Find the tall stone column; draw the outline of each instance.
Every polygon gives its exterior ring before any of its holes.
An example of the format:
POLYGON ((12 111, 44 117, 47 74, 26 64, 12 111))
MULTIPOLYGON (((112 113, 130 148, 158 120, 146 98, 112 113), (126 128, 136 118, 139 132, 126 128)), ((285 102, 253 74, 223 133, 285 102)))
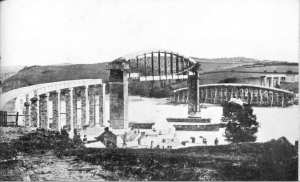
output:
POLYGON ((213 103, 216 104, 218 99, 218 93, 217 86, 214 91, 214 99, 213 103))
POLYGON ((194 115, 199 112, 200 112, 200 109, 199 94, 200 96, 199 89, 200 82, 199 77, 199 70, 200 66, 198 63, 193 70, 194 74, 192 75, 188 75, 188 92, 189 96, 188 107, 188 115, 194 115))
POLYGON ((25 126, 30 126, 30 106, 29 95, 26 95, 24 106, 23 115, 24 113, 25 122, 25 126))
POLYGON ((105 84, 101 84, 100 86, 99 84, 99 125, 101 126, 105 126, 103 125, 104 123, 104 119, 105 109, 104 105, 105 107, 105 84))
POLYGON ((61 114, 61 91, 59 90, 55 91, 57 92, 57 102, 58 100, 57 107, 57 126, 58 128, 56 129, 60 130, 62 129, 62 125, 61 114))
POLYGON ((112 128, 115 129, 123 129, 128 127, 128 74, 126 70, 129 69, 129 65, 125 63, 119 63, 121 64, 116 63, 115 65, 111 65, 110 72, 109 84, 110 96, 110 123, 112 128))
POLYGON ((46 129, 48 129, 48 117, 47 102, 47 98, 46 94, 44 94, 39 96, 39 112, 40 112, 39 116, 40 124, 41 128, 46 129))
POLYGON ((51 93, 47 93, 46 96, 47 94, 47 100, 46 105, 47 103, 47 115, 48 121, 47 128, 48 128, 52 129, 53 123, 53 118, 54 120, 53 113, 53 103, 50 97, 51 95, 51 93))
POLYGON ((40 102, 38 93, 36 93, 37 103, 36 101, 36 106, 37 112, 36 110, 37 114, 37 127, 40 128, 41 128, 40 115, 40 102))
POLYGON ((37 120, 38 116, 38 111, 37 106, 38 100, 36 96, 35 96, 29 100, 31 101, 30 108, 30 114, 31 126, 34 127, 38 127, 37 121, 38 119, 37 120))
POLYGON ((271 93, 271 103, 270 101, 271 108, 273 106, 274 94, 273 90, 271 93))
POLYGON ((267 76, 265 76, 264 79, 264 86, 266 87, 270 87, 270 85, 269 85, 267 76))
POLYGON ((73 132, 73 88, 68 88, 70 89, 66 90, 65 98, 66 106, 66 127, 67 127, 69 131, 73 132))
POLYGON ((74 130, 74 107, 73 103, 74 105, 73 99, 74 89, 72 88, 70 88, 70 128, 71 134, 74 130))
POLYGON ((52 116, 48 116, 53 118, 52 119, 51 129, 58 130, 60 129, 60 92, 58 89, 58 91, 51 93, 49 98, 49 106, 53 106, 50 108, 49 107, 49 111, 51 110, 52 112, 52 116), (52 104, 50 104, 51 101, 52 104))
POLYGON ((274 77, 272 76, 270 77, 271 81, 269 82, 271 82, 270 87, 274 87, 274 77))
POLYGON ((89 95, 89 126, 94 126, 95 124, 95 107, 96 109, 95 105, 96 107, 95 96, 95 90, 94 86, 90 88, 88 93, 89 95))
POLYGON ((90 108, 89 105, 90 105, 89 102, 89 87, 87 84, 85 87, 85 123, 86 125, 89 124, 89 117, 90 115, 89 112, 90 114, 89 109, 90 108))

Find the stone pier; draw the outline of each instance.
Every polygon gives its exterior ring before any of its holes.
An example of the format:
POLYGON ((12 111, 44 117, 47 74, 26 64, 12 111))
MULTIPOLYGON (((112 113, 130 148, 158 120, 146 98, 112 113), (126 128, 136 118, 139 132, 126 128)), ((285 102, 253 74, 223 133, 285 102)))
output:
MULTIPOLYGON (((200 112, 200 92, 199 87, 200 83, 199 78, 199 65, 198 65, 194 68, 193 75, 188 75, 188 90, 187 94, 189 97, 190 98, 186 99, 188 102, 188 115, 195 115, 195 114, 200 112)), ((185 95, 183 94, 182 94, 183 96, 185 95)))
POLYGON ((128 73, 123 69, 125 68, 120 68, 118 69, 111 69, 110 72, 109 84, 110 100, 110 119, 109 121, 113 129, 121 129, 128 128, 128 73))

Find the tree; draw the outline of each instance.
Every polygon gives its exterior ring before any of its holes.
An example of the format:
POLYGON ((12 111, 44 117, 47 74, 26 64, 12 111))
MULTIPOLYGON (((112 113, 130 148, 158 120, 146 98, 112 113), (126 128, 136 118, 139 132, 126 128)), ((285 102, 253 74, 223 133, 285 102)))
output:
POLYGON ((250 105, 246 104, 241 104, 243 105, 233 102, 228 102, 223 105, 223 113, 222 122, 225 122, 226 124, 225 134, 226 140, 234 143, 243 142, 251 142, 256 141, 256 137, 255 134, 258 130, 259 124, 256 120, 256 115, 253 114, 253 110, 250 105))

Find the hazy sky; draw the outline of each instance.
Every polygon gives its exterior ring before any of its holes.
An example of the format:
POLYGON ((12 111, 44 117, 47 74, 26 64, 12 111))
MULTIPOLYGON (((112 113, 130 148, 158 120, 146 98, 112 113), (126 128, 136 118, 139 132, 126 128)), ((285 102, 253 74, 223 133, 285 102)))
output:
POLYGON ((1 2, 1 56, 3 65, 39 65, 68 63, 91 63, 109 61, 126 54, 142 50, 157 49, 168 49, 189 56, 208 58, 241 56, 262 59, 297 61, 299 23, 298 0, 6 0, 1 2))

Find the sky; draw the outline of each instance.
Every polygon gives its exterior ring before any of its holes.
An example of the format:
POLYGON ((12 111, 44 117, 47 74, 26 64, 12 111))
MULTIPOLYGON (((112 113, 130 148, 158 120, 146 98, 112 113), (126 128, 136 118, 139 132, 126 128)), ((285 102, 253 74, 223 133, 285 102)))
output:
POLYGON ((235 57, 240 56, 261 59, 276 60, 294 62, 298 62, 299 35, 299 9, 298 0, 5 0, 0 2, 1 29, 1 64, 5 66, 10 65, 46 65, 68 63, 93 63, 111 61, 118 57, 139 51, 155 49, 165 49, 180 53, 186 56, 205 58, 235 57))

